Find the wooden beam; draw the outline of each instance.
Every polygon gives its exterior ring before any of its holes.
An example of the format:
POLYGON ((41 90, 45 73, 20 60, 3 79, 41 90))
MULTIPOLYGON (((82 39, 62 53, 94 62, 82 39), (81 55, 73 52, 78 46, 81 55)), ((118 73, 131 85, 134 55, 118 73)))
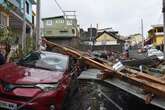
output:
POLYGON ((127 82, 131 84, 135 85, 141 88, 150 93, 152 93, 156 95, 165 97, 165 82, 162 80, 153 76, 138 72, 137 71, 126 68, 124 71, 120 72, 121 71, 116 71, 110 66, 103 64, 100 63, 94 60, 87 56, 83 56, 80 51, 71 49, 64 47, 63 47, 59 45, 46 40, 47 39, 43 39, 43 43, 44 42, 46 43, 48 47, 57 49, 61 52, 71 56, 78 59, 79 60, 83 61, 85 64, 95 68, 97 68, 101 70, 106 71, 104 74, 106 74, 110 76, 112 76, 127 82))

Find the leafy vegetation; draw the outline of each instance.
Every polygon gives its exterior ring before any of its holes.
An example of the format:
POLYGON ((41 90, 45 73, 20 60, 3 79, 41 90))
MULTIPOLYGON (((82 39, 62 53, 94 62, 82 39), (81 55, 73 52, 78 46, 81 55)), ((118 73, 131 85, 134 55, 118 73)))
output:
POLYGON ((4 28, 0 28, 0 43, 5 45, 7 46, 6 51, 7 55, 10 52, 11 48, 12 46, 12 48, 14 47, 16 48, 15 52, 12 53, 11 58, 13 60, 17 59, 34 50, 35 49, 35 45, 33 37, 29 36, 26 37, 26 40, 25 47, 23 50, 20 44, 19 46, 19 38, 21 35, 21 33, 16 31, 16 30, 6 27, 4 28))
POLYGON ((12 29, 5 27, 4 28, 0 28, 0 41, 1 43, 5 43, 9 45, 14 45, 18 43, 18 38, 14 32, 13 30, 12 32, 12 29))

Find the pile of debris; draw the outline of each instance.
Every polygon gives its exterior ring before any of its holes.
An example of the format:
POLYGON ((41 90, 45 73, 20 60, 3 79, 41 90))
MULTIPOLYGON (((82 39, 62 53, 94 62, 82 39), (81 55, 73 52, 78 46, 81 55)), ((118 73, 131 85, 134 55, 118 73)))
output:
POLYGON ((104 58, 102 59, 95 57, 82 54, 80 51, 64 47, 61 46, 45 40, 46 43, 48 47, 56 48, 58 51, 66 54, 76 59, 85 65, 86 67, 99 69, 101 72, 102 70, 101 74, 93 75, 89 75, 85 78, 89 79, 93 78, 95 80, 100 80, 108 83, 125 91, 145 101, 146 104, 152 104, 161 108, 165 108, 165 103, 164 105, 165 97, 165 83, 163 75, 158 77, 149 73, 144 73, 143 70, 143 64, 152 70, 153 70, 154 67, 158 67, 162 68, 164 67, 159 64, 163 65, 164 63, 156 58, 152 57, 147 57, 140 61, 139 59, 132 59, 126 60, 118 57, 116 61, 116 65, 114 62, 108 61, 104 58), (137 71, 136 68, 139 68, 140 71, 137 71), (153 68, 151 69, 152 66, 153 68), (131 69, 134 68, 136 69, 131 69))

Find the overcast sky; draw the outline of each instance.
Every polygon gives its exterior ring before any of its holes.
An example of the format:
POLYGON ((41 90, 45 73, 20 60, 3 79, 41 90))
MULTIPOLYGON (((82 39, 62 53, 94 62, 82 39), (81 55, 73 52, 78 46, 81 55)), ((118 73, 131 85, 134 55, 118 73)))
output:
MULTIPOLYGON (((144 32, 146 36, 147 31, 150 27, 151 25, 158 24, 162 24, 162 18, 163 20, 162 11, 162 0, 58 0, 59 3, 63 9, 64 10, 73 10, 77 11, 77 18, 80 25, 80 27, 85 28, 90 27, 90 24, 93 24, 93 26, 96 26, 96 24, 99 24, 99 28, 104 28, 111 27, 115 30, 119 31, 121 35, 127 35, 141 32, 141 18, 143 18, 144 22, 144 32)), ((55 0, 41 0, 41 14, 42 18, 45 17, 50 17, 55 16, 63 14, 62 13, 57 6, 54 1, 55 0)))

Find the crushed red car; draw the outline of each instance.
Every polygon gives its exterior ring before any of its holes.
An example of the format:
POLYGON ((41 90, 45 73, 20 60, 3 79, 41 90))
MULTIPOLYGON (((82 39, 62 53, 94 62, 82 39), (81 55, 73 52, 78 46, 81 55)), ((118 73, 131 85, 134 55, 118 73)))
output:
POLYGON ((76 65, 76 60, 66 55, 44 51, 37 51, 29 54, 18 61, 14 63, 12 63, 6 64, 0 67, 0 110, 61 110, 64 105, 66 104, 68 97, 74 94, 75 90, 77 90, 77 74, 78 70, 76 69, 74 65, 76 65))

